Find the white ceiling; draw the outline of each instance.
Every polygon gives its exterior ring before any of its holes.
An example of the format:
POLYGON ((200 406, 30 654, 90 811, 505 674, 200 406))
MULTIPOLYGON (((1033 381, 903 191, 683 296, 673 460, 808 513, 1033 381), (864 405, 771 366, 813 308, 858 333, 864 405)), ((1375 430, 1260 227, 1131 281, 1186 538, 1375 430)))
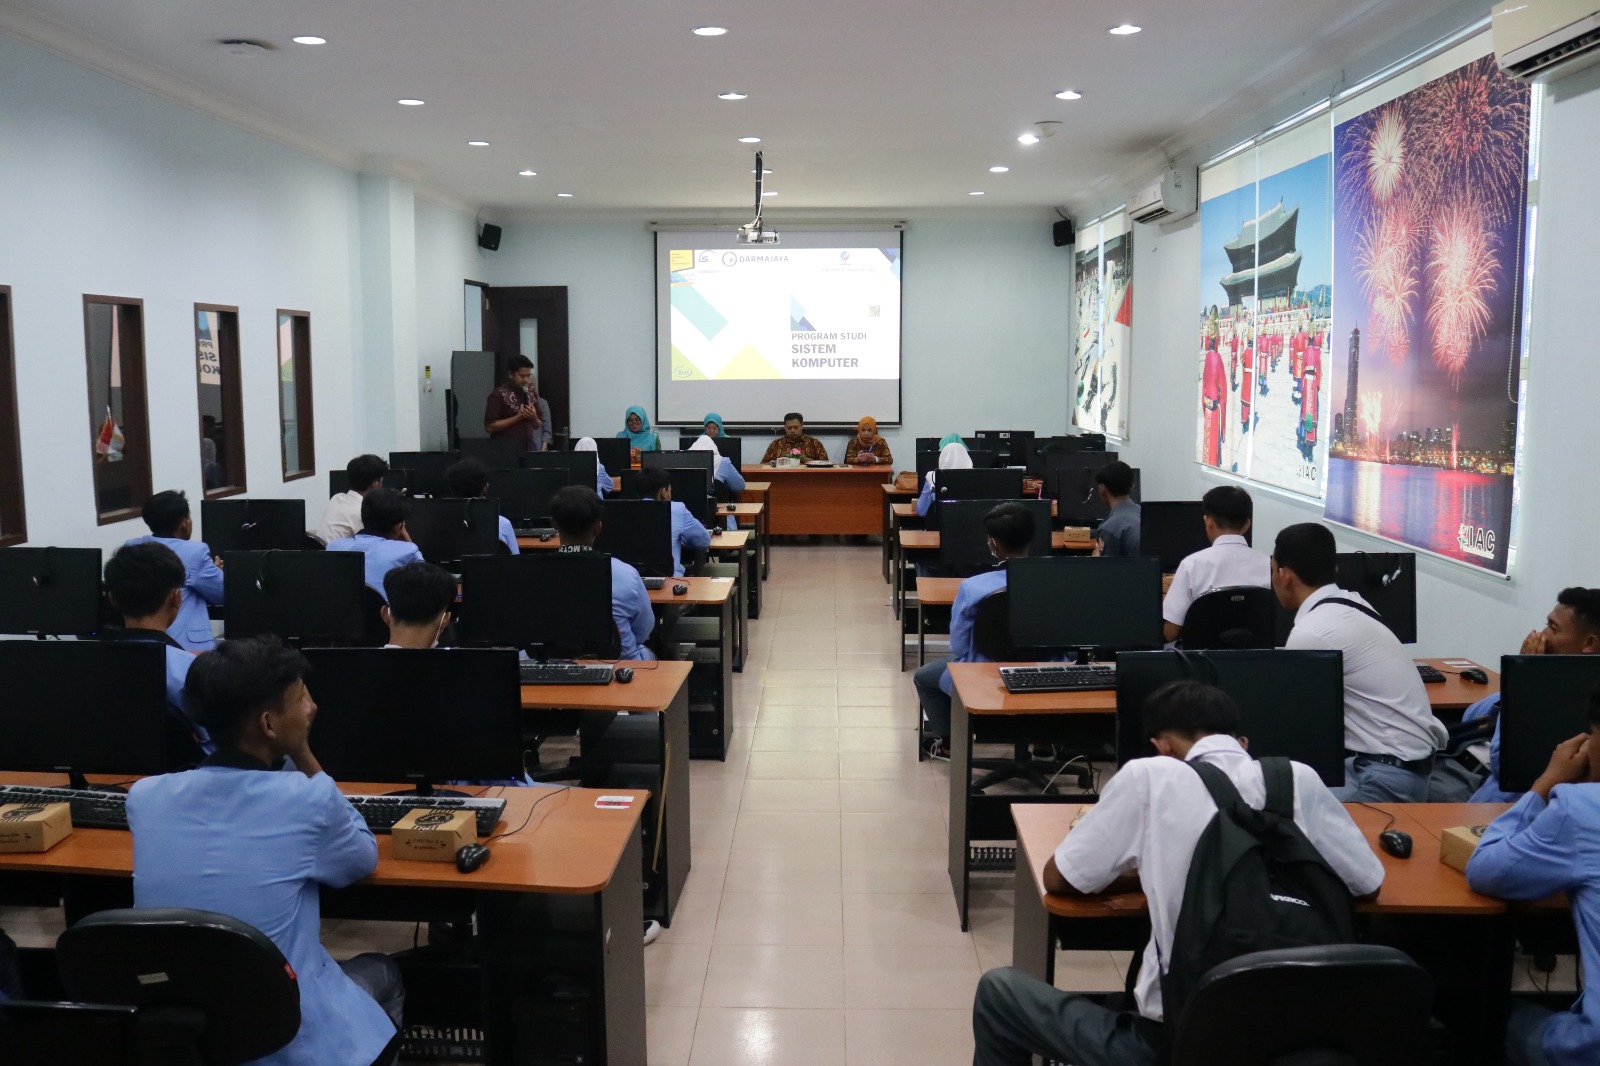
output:
POLYGON ((1155 171, 1162 159, 1223 131, 1315 77, 1332 86, 1342 65, 1460 2, 1456 0, 858 0, 750 3, 731 0, 272 0, 0 0, 0 28, 107 67, 342 160, 389 162, 451 198, 505 212, 627 210, 742 213, 752 201, 750 135, 762 136, 773 212, 869 209, 1014 213, 1077 203, 1155 171), (216 41, 255 38, 273 50, 250 59, 226 55, 216 41), (1059 135, 1031 148, 1015 136, 1047 118, 1063 122, 1059 135), (690 28, 708 23, 730 28, 723 38, 697 38, 690 28), (1141 34, 1116 38, 1105 31, 1123 20, 1144 26, 1141 34), (1084 92, 1081 102, 1061 102, 1051 94, 1067 87, 1084 92), (302 33, 328 38, 322 47, 291 44, 302 33), (728 89, 750 94, 738 103, 715 98, 728 89), (398 107, 401 96, 425 99, 424 107, 398 107))

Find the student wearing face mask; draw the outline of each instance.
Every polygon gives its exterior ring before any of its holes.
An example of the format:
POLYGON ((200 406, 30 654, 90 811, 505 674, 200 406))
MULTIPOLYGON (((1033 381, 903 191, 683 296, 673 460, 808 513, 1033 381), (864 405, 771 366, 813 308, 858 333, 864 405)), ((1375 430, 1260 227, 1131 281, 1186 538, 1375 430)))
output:
POLYGON ((381 617, 390 630, 388 648, 425 649, 436 647, 441 635, 450 622, 457 595, 457 583, 453 575, 443 567, 425 562, 414 562, 388 570, 383 579, 387 604, 380 609, 381 617))

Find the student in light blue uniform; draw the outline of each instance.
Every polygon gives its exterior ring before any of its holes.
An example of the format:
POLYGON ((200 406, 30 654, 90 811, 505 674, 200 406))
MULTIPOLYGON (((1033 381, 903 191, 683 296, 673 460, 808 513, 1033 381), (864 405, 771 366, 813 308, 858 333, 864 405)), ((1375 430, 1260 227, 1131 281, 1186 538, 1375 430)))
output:
POLYGON ((1567 1011, 1557 1012, 1533 1003, 1514 1003, 1507 1029, 1505 1060, 1511 1066, 1587 1066, 1600 1061, 1600 1004, 1595 975, 1600 974, 1600 697, 1591 697, 1588 712, 1589 730, 1560 744, 1553 754, 1548 767, 1516 804, 1493 822, 1484 833, 1465 870, 1469 884, 1477 892, 1513 901, 1534 901, 1562 892, 1568 893, 1576 927, 1580 959, 1586 987, 1567 1011))
POLYGON ((190 540, 194 526, 189 503, 182 491, 167 490, 153 495, 143 504, 142 517, 151 532, 149 536, 133 538, 125 543, 129 545, 157 541, 172 550, 184 565, 186 573, 180 612, 167 632, 181 647, 192 652, 208 650, 216 645, 206 605, 222 605, 224 596, 224 574, 205 543, 190 540))
MULTIPOLYGON (((643 580, 637 569, 611 556, 612 613, 620 639, 620 658, 624 660, 652 660, 657 657, 646 644, 654 628, 655 619, 643 580)), ((561 536, 561 552, 588 552, 601 533, 604 511, 599 495, 584 487, 570 485, 556 492, 551 501, 552 520, 561 536)))
MULTIPOLYGON (((972 469, 973 465, 969 452, 959 434, 951 433, 941 439, 937 468, 946 470, 955 469, 972 469)), ((924 485, 916 503, 916 513, 920 516, 926 517, 934 501, 934 471, 929 471, 925 478, 924 485)))
POLYGON ((365 584, 384 596, 383 578, 389 570, 407 563, 424 561, 421 551, 411 541, 405 527, 406 505, 403 497, 390 489, 377 489, 368 493, 362 500, 362 529, 353 537, 336 540, 326 547, 331 551, 361 551, 365 556, 365 584))
POLYGON ((670 502, 672 519, 672 550, 675 576, 685 576, 686 568, 682 560, 682 552, 685 547, 703 552, 711 546, 711 536, 707 528, 692 516, 683 503, 672 500, 670 477, 663 469, 642 469, 633 477, 640 498, 670 502))
POLYGON ((221 912, 253 925, 279 946, 298 977, 300 1028, 289 1045, 255 1062, 278 1066, 362 1066, 392 1060, 405 997, 398 967, 387 956, 370 952, 337 964, 320 943, 320 888, 347 886, 374 872, 379 854, 374 836, 317 761, 307 742, 316 708, 303 682, 308 665, 298 653, 271 639, 223 642, 216 651, 198 657, 188 677, 187 698, 197 720, 215 736, 220 749, 197 769, 142 779, 131 787, 126 808, 133 841, 134 906, 192 908, 221 912))
MULTIPOLYGON (((489 489, 489 471, 481 461, 469 458, 461 461, 448 468, 445 475, 447 489, 452 496, 465 499, 487 497, 489 489)), ((509 520, 502 514, 497 516, 497 536, 499 541, 512 555, 521 554, 513 527, 509 520)))
POLYGON ((199 752, 209 755, 216 749, 204 730, 194 724, 185 708, 184 687, 196 655, 181 648, 167 631, 181 609, 185 570, 177 555, 162 543, 151 540, 126 545, 114 553, 105 566, 105 588, 112 605, 123 616, 123 629, 112 633, 108 639, 159 643, 165 645, 167 698, 175 716, 191 729, 199 752))
MULTIPOLYGON (((721 454, 713 438, 708 434, 703 434, 691 444, 689 451, 709 451, 716 455, 713 471, 714 480, 725 484, 730 498, 745 491, 746 482, 743 476, 734 466, 731 459, 721 454)), ((730 530, 738 529, 736 519, 731 514, 726 517, 726 528, 730 530)))
MULTIPOLYGON (((614 481, 597 455, 596 472, 596 490, 602 497, 614 490, 615 486, 614 481)), ((574 446, 574 452, 598 452, 597 442, 591 437, 583 437, 578 440, 574 446)))

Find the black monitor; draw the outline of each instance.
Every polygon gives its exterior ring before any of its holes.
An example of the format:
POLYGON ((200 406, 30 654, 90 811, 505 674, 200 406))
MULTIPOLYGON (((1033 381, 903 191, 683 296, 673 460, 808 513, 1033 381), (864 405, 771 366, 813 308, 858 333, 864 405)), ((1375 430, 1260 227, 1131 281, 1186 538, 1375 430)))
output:
POLYGON ((709 494, 700 470, 695 468, 672 467, 667 470, 670 479, 673 501, 683 503, 691 515, 703 525, 709 528, 715 525, 715 498, 709 494))
POLYGON ((1241 650, 1128 652, 1117 657, 1117 763, 1156 754, 1142 723, 1144 699, 1167 682, 1193 679, 1220 687, 1234 699, 1241 711, 1241 730, 1252 756, 1283 756, 1308 765, 1332 788, 1344 784, 1344 691, 1342 653, 1335 650, 1241 650))
POLYGON ((1600 655, 1506 655, 1501 660, 1500 739, 1499 782, 1505 792, 1526 792, 1547 767, 1556 745, 1588 730, 1587 713, 1590 698, 1600 687, 1600 655))
MULTIPOLYGON (((742 438, 724 435, 713 438, 713 443, 722 457, 728 458, 736 469, 742 465, 742 438)), ((681 434, 679 438, 679 448, 687 451, 702 434, 681 434)))
POLYGON ((993 500, 950 500, 940 505, 940 557, 943 564, 967 571, 979 570, 991 567, 997 562, 989 550, 984 520, 991 510, 1002 503, 1018 503, 1032 512, 1035 521, 1034 534, 1028 550, 1030 556, 1048 556, 1051 551, 1051 517, 1049 501, 1035 499, 993 500))
POLYGON ((365 589, 365 554, 351 551, 275 551, 271 552, 229 552, 224 558, 225 637, 230 640, 271 634, 301 645, 324 641, 360 640, 367 629, 364 607, 365 589))
POLYGON ((300 550, 306 543, 305 501, 300 499, 255 499, 241 497, 226 499, 201 501, 201 538, 214 556, 234 551, 300 550))
POLYGON ((0 549, 0 634, 92 635, 101 629, 102 554, 101 549, 17 546, 0 549))
POLYGON ((930 508, 924 522, 928 529, 937 530, 942 528, 941 509, 938 505, 951 500, 973 500, 1017 499, 1022 497, 1023 471, 1003 468, 975 468, 971 469, 937 469, 934 473, 934 500, 936 505, 930 508))
POLYGON ((445 496, 449 494, 446 471, 463 457, 458 451, 420 451, 416 452, 389 452, 388 459, 390 467, 410 471, 410 491, 413 496, 445 496))
POLYGON ((608 436, 595 438, 599 464, 605 468, 610 476, 614 479, 619 477, 631 468, 631 443, 629 439, 608 436))
POLYGON ((596 486, 599 458, 596 452, 570 452, 547 451, 528 453, 522 456, 521 465, 524 469, 557 470, 565 472, 568 484, 581 485, 592 488, 596 486))
POLYGON ((156 642, 0 640, 0 770, 68 773, 74 787, 87 788, 83 774, 153 775, 176 769, 193 756, 191 728, 178 728, 177 713, 168 703, 166 687, 166 646, 156 642), (187 735, 191 749, 185 752, 180 743, 187 735))
POLYGON ((709 452, 691 451, 665 451, 644 453, 641 459, 642 469, 658 469, 667 470, 689 468, 699 469, 705 472, 706 493, 709 493, 714 479, 717 456, 709 452))
POLYGON ((19 1063, 94 1063, 98 1066, 136 1066, 141 1060, 141 1030, 138 1008, 134 1006, 16 1000, 0 1001, 0 1046, 6 1049, 9 1060, 19 1063))
POLYGON ((928 473, 938 468, 939 449, 926 449, 918 448, 915 453, 915 468, 918 476, 919 482, 923 481, 928 473))
POLYGON ((1011 560, 1007 563, 1011 638, 1014 648, 1054 653, 1095 648, 1124 649, 1160 648, 1162 642, 1162 576, 1158 560, 1142 557, 1093 558, 1048 557, 1011 560))
POLYGON ((464 438, 458 441, 458 453, 461 459, 476 459, 491 471, 516 469, 526 450, 522 441, 491 437, 487 438, 464 438))
POLYGON ((523 773, 520 678, 515 649, 414 649, 344 648, 306 650, 311 669, 305 682, 318 709, 309 742, 327 773, 337 781, 413 782, 419 794, 429 794, 437 781, 511 778, 523 773))
MULTIPOLYGON (((406 495, 410 494, 411 474, 409 470, 392 468, 384 474, 381 484, 385 488, 406 495)), ((346 469, 329 470, 329 497, 349 491, 349 481, 346 469)))
POLYGON ((1382 618, 1403 644, 1417 642, 1416 597, 1416 554, 1407 552, 1340 552, 1336 558, 1336 584, 1341 588, 1359 593, 1382 618))
POLYGON ((978 430, 975 435, 978 447, 993 450, 999 453, 999 464, 1007 466, 1026 466, 1029 462, 1031 448, 1035 437, 1035 432, 1030 430, 978 430))
POLYGON ((1140 524, 1140 554, 1160 558, 1163 573, 1173 573, 1184 558, 1210 546, 1210 541, 1206 533, 1201 503, 1197 501, 1149 501, 1141 503, 1140 524))
MULTIPOLYGON (((551 526, 551 501, 554 495, 570 483, 570 470, 562 468, 531 469, 490 471, 488 496, 498 502, 498 512, 509 520, 514 529, 540 528, 551 526)), ((594 488, 592 475, 586 486, 594 488)))
POLYGON ((983 470, 1001 468, 1006 466, 1002 459, 999 451, 992 449, 968 447, 968 455, 972 463, 972 468, 983 470))
POLYGON ((539 658, 573 657, 586 654, 615 659, 618 649, 618 629, 612 613, 612 573, 610 556, 599 552, 545 552, 508 556, 481 556, 464 559, 461 572, 462 592, 461 633, 465 644, 520 648, 539 658))
POLYGON ((491 554, 497 550, 499 512, 495 500, 488 498, 466 498, 436 497, 410 501, 406 527, 410 537, 427 561, 446 566, 457 563, 465 556, 491 554))
POLYGON ((646 576, 672 577, 674 570, 672 552, 672 524, 670 504, 664 501, 607 499, 604 503, 603 529, 594 547, 596 551, 607 553, 633 566, 646 576))
MULTIPOLYGON (((1106 464, 1097 461, 1089 465, 1063 465, 1053 470, 1046 480, 1045 493, 1057 500, 1057 517, 1066 525, 1096 527, 1110 515, 1109 506, 1100 500, 1094 474, 1106 464)), ((1133 482, 1130 498, 1135 502, 1139 502, 1141 495, 1139 468, 1132 468, 1133 482)))

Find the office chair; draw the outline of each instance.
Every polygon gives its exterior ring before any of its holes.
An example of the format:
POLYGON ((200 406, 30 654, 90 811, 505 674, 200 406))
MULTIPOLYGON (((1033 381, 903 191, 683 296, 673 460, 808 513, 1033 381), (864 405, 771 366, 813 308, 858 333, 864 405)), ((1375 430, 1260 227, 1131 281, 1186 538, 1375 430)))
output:
POLYGON ((1184 620, 1181 643, 1185 650, 1242 649, 1269 649, 1275 646, 1275 627, 1278 602, 1275 592, 1269 588, 1239 586, 1212 590, 1192 601, 1184 620))
POLYGON ((1212 968, 1194 989, 1170 1035, 1171 1066, 1237 1066, 1243 1062, 1263 1066, 1407 1066, 1428 1060, 1432 983, 1426 971, 1400 950, 1378 945, 1347 944, 1266 951, 1241 956, 1212 968))
POLYGON ((299 1030, 301 1019, 298 981, 283 954, 265 934, 237 919, 218 913, 189 909, 132 908, 99 912, 85 917, 60 935, 56 948, 59 973, 68 995, 89 1002, 138 1007, 141 1041, 151 1061, 229 1066, 258 1059, 287 1045, 299 1030))

